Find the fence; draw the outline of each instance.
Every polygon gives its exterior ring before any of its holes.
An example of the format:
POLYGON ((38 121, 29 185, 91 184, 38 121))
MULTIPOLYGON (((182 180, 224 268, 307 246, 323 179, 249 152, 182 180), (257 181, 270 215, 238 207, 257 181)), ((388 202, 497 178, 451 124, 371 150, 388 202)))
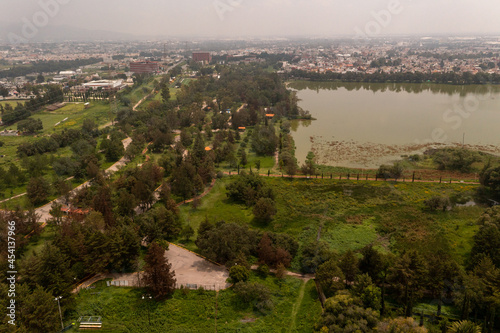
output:
POLYGON ((229 285, 224 284, 224 285, 217 284, 213 285, 195 284, 182 284, 176 283, 175 288, 178 289, 189 289, 193 290, 202 289, 212 291, 217 291, 222 290, 228 288, 229 285))

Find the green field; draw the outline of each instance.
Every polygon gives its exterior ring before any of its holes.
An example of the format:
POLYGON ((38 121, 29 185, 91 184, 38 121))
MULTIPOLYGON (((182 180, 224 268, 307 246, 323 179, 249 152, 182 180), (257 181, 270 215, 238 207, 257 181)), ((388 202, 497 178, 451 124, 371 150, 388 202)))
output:
MULTIPOLYGON (((21 162, 17 154, 17 147, 22 144, 35 141, 44 136, 48 136, 54 133, 62 131, 66 129, 76 129, 81 127, 85 119, 91 119, 95 121, 97 125, 106 125, 110 120, 109 116, 115 116, 109 113, 109 105, 105 103, 93 102, 88 109, 85 109, 83 103, 68 104, 62 108, 52 112, 44 111, 38 112, 30 117, 34 119, 41 119, 43 124, 44 129, 36 135, 28 136, 0 136, 0 140, 5 144, 0 149, 0 155, 4 155, 0 159, 0 167, 7 169, 11 163, 21 167, 21 162)), ((14 188, 5 190, 0 196, 0 199, 8 198, 26 192, 26 183, 14 188)), ((28 203, 26 197, 21 197, 9 201, 1 205, 4 209, 12 209, 18 206, 27 207, 28 203)), ((65 147, 52 154, 57 158, 66 156, 67 157, 71 156, 72 152, 70 147, 65 147)), ((51 183, 54 174, 51 169, 44 177, 51 183)), ((7 126, 0 127, 0 131, 7 129, 17 130, 17 125, 7 126)), ((102 165, 103 168, 109 167, 110 163, 102 165)))
MULTIPOLYGON (((35 141, 39 137, 49 135, 55 132, 59 132, 65 129, 76 128, 81 127, 85 119, 93 119, 99 126, 110 121, 109 105, 102 103, 91 103, 91 107, 84 109, 83 102, 79 104, 69 104, 58 110, 52 112, 42 111, 34 114, 29 118, 37 119, 41 119, 43 124, 44 129, 40 133, 35 136, 17 136, 13 137, 1 136, 0 141, 4 142, 4 146, 0 148, 0 155, 5 155, 0 160, 0 166, 4 166, 9 164, 18 162, 18 158, 16 154, 17 148, 20 144, 35 141), (59 124, 55 126, 58 122, 59 124)), ((17 125, 15 124, 10 126, 4 126, 0 127, 0 132, 6 129, 17 130, 17 125)), ((56 153, 64 155, 65 151, 64 149, 56 153)))
MULTIPOLYGON (((385 250, 398 251, 404 248, 418 248, 423 251, 432 251, 438 246, 451 253, 460 263, 472 247, 472 237, 479 227, 474 223, 484 208, 476 206, 468 207, 456 207, 449 211, 430 212, 424 209, 424 200, 436 195, 457 195, 470 196, 476 187, 472 185, 425 183, 401 183, 365 181, 342 181, 326 179, 297 179, 264 177, 265 182, 271 186, 276 194, 278 213, 269 225, 262 225, 255 222, 251 208, 229 201, 225 193, 225 186, 231 181, 231 177, 225 177, 217 182, 210 194, 203 198, 199 207, 195 210, 189 205, 181 206, 181 215, 195 230, 206 217, 212 222, 223 221, 244 224, 263 230, 288 233, 293 236, 301 243, 314 241, 318 236, 329 244, 331 248, 341 252, 348 250, 357 250, 369 244, 373 244, 385 250)), ((196 251, 193 243, 187 243, 187 246, 196 251)))
MULTIPOLYGON (((281 283, 271 275, 264 279, 253 275, 249 281, 264 284, 271 290, 273 309, 260 311, 254 309, 252 304, 244 304, 237 297, 232 289, 220 291, 216 297, 216 292, 194 290, 188 291, 176 290, 172 298, 162 302, 144 301, 141 296, 146 292, 142 289, 138 289, 119 287, 107 287, 104 281, 98 282, 95 289, 83 290, 76 296, 75 305, 75 311, 65 316, 75 323, 80 316, 102 316, 103 328, 100 332, 148 332, 152 326, 158 332, 215 332, 215 313, 217 297, 217 332, 311 332, 311 328, 321 313, 321 306, 317 298, 314 281, 310 281, 306 284, 298 278, 287 278, 281 283)), ((76 327, 67 332, 77 332, 76 327)))
POLYGON ((25 104, 26 100, 9 100, 7 101, 0 101, 0 105, 5 106, 6 104, 10 104, 13 108, 19 103, 23 105, 25 104))

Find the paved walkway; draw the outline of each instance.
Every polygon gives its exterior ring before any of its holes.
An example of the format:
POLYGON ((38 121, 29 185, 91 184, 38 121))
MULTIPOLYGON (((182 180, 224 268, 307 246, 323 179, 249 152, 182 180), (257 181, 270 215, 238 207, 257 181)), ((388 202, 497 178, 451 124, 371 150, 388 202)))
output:
MULTIPOLYGON (((165 256, 172 266, 172 270, 175 272, 176 284, 176 288, 184 287, 188 286, 192 289, 202 287, 208 290, 221 290, 229 288, 232 285, 226 282, 229 276, 228 270, 223 266, 213 263, 190 251, 174 244, 169 244, 169 250, 165 252, 165 256)), ((116 273, 98 274, 83 282, 71 292, 76 293, 83 289, 87 288, 99 280, 110 279, 121 286, 134 287, 141 287, 141 278, 142 272, 135 272, 133 273, 116 273)))
POLYGON ((199 288, 200 287, 211 290, 221 290, 230 287, 230 284, 226 282, 229 276, 228 270, 224 267, 213 263, 203 258, 196 254, 174 244, 170 244, 169 249, 165 255, 171 264, 176 276, 177 282, 177 286, 195 285, 199 288))

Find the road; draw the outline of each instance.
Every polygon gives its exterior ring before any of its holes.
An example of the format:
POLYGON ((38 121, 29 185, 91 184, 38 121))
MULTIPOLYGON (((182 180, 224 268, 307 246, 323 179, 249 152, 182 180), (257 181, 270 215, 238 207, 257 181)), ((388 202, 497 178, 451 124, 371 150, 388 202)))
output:
MULTIPOLYGON (((57 199, 45 205, 35 209, 35 213, 40 216, 40 222, 44 223, 51 219, 52 217, 49 212, 50 212, 52 204, 55 202, 62 204, 65 204, 64 196, 57 199)), ((119 161, 114 164, 107 169, 106 170, 107 173, 113 173, 117 171, 124 166, 125 166, 128 160, 123 156, 119 161)), ((88 181, 73 189, 70 193, 70 195, 74 195, 77 191, 89 185, 90 181, 88 181)), ((132 141, 131 137, 126 139, 122 140, 125 150, 132 141)))

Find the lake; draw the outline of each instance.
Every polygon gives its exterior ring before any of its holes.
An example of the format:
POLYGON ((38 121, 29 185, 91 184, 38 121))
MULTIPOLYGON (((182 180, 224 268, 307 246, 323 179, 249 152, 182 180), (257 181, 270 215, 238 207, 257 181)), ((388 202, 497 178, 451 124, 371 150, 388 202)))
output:
POLYGON ((301 165, 304 161, 308 151, 314 151, 318 164, 359 168, 375 168, 382 164, 397 160, 403 155, 421 153, 430 148, 449 146, 463 146, 500 155, 500 86, 462 86, 427 84, 384 84, 320 82, 298 81, 289 83, 288 88, 297 91, 300 107, 309 111, 315 120, 310 121, 296 120, 292 121, 292 133, 296 147, 296 157, 301 165))

